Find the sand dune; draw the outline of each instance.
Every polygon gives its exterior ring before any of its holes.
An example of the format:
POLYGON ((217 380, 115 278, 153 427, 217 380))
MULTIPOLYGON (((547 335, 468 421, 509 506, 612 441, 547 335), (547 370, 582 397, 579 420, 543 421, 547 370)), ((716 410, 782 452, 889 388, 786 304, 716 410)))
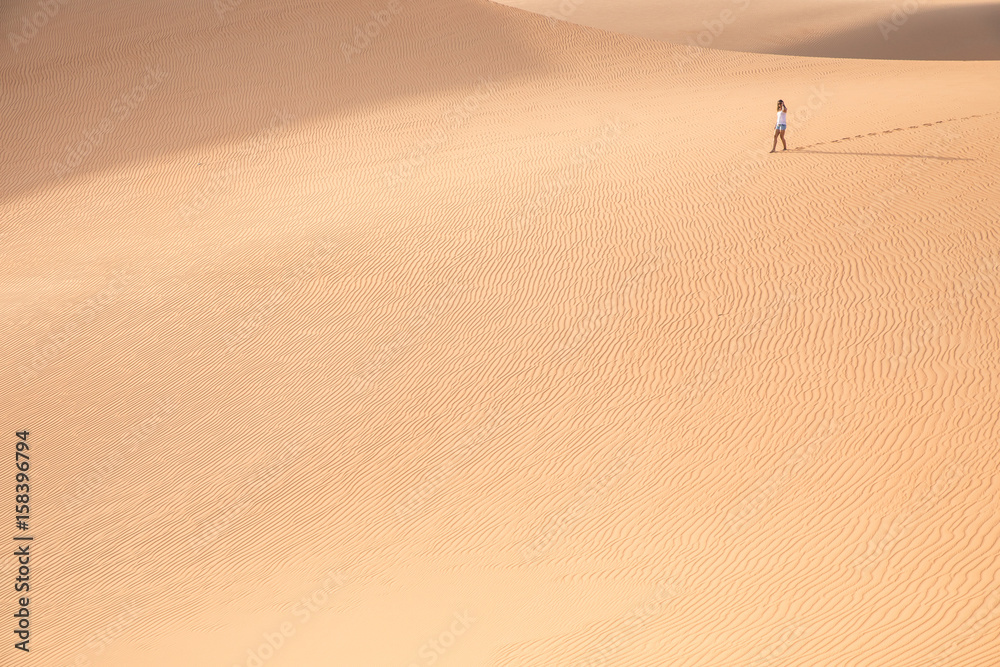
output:
MULTIPOLYGON (((32 591, 32 652, 1 647, 2 665, 401 665, 992 665, 1000 649, 996 443, 998 426, 1000 201, 995 194, 1000 106, 992 62, 826 59, 694 48, 566 23, 484 0, 168 3, 149 8, 97 1, 65 5, 2 62, 7 98, 2 202, 3 424, 30 431, 37 582, 32 591), (790 104, 789 152, 768 155, 777 97, 790 104)), ((1 15, 12 32, 36 5, 19 1, 1 15)))
POLYGON ((687 45, 748 52, 844 58, 934 60, 1000 60, 1000 5, 993 0, 958 1, 952 0, 828 0, 794 3, 781 0, 673 0, 664 3, 653 0, 494 0, 546 16, 556 26, 563 21, 687 45))

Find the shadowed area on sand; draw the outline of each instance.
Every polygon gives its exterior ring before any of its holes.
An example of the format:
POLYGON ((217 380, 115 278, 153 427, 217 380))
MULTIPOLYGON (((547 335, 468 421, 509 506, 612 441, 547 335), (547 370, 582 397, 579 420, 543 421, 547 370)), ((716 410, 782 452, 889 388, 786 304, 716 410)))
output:
POLYGON ((818 0, 807 3, 790 3, 779 0, 673 0, 668 3, 655 0, 495 0, 499 2, 548 16, 555 30, 562 21, 701 48, 815 57, 910 60, 1000 60, 1000 3, 970 0, 954 4, 946 0, 868 0, 859 3, 848 0, 818 0))
POLYGON ((842 32, 803 41, 786 48, 775 49, 775 53, 790 55, 872 59, 925 60, 1000 60, 1000 4, 921 8, 918 3, 913 2, 915 9, 910 14, 900 7, 887 14, 874 24, 860 24, 842 32))
POLYGON ((904 158, 913 158, 948 161, 974 161, 969 158, 965 158, 925 155, 864 152, 851 152, 827 151, 796 149, 793 148, 788 151, 798 154, 817 154, 834 155, 857 156, 891 157, 904 158))
POLYGON ((294 122, 384 109, 390 103, 419 97, 470 95, 487 83, 544 72, 547 61, 543 51, 509 31, 502 18, 515 11, 492 3, 397 0, 365 0, 349 3, 285 2, 280 12, 264 12, 248 0, 183 0, 145 5, 124 3, 110 13, 70 3, 33 27, 24 23, 40 11, 34 1, 19 0, 0 14, 6 42, 1 65, 8 118, 18 118, 17 141, 8 143, 0 167, 6 200, 66 178, 101 172, 201 146, 266 140, 275 128, 294 122))

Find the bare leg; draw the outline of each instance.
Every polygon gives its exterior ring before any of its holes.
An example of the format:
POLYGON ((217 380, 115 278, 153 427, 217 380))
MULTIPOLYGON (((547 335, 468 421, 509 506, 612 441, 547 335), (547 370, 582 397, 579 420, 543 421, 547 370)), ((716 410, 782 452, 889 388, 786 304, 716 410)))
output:
POLYGON ((779 136, 779 132, 776 128, 774 135, 774 139, 771 151, 769 152, 775 152, 776 148, 777 141, 779 136))
POLYGON ((784 130, 781 130, 777 133, 780 135, 781 141, 783 145, 783 150, 787 150, 787 145, 784 138, 785 132, 784 130))

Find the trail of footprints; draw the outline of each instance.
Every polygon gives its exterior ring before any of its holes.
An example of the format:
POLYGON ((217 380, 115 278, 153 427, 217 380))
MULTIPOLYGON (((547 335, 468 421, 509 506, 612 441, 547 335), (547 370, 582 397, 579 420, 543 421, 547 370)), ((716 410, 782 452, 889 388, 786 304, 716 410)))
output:
MULTIPOLYGON (((932 123, 925 123, 921 125, 915 125, 907 127, 901 127, 883 131, 857 135, 850 137, 845 137, 827 142, 820 142, 804 146, 797 147, 791 150, 803 150, 809 148, 849 141, 862 138, 888 134, 909 129, 918 129, 921 127, 929 127, 946 122, 953 122, 982 117, 984 114, 976 114, 960 118, 952 118, 936 121, 932 123)), ((987 115, 993 115, 1000 112, 995 112, 987 115)))

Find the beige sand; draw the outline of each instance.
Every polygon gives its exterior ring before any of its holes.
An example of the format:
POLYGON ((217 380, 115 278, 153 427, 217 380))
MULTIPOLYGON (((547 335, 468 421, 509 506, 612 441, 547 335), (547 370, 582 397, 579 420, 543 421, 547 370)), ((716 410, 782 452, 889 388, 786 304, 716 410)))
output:
MULTIPOLYGON (((2 666, 721 665, 993 665, 1000 650, 997 478, 999 199, 996 193, 1000 107, 994 63, 822 59, 703 50, 577 26, 481 0, 171 3, 153 7, 93 0, 67 4, 2 62, 5 90, 2 223, 3 425, 9 430, 30 429, 34 551, 31 654, 0 646, 2 666), (789 152, 768 156, 777 97, 790 105, 789 152)), ((9 31, 36 6, 22 0, 4 12, 9 31)), ((0 561, 7 610, 14 559, 0 561)))

